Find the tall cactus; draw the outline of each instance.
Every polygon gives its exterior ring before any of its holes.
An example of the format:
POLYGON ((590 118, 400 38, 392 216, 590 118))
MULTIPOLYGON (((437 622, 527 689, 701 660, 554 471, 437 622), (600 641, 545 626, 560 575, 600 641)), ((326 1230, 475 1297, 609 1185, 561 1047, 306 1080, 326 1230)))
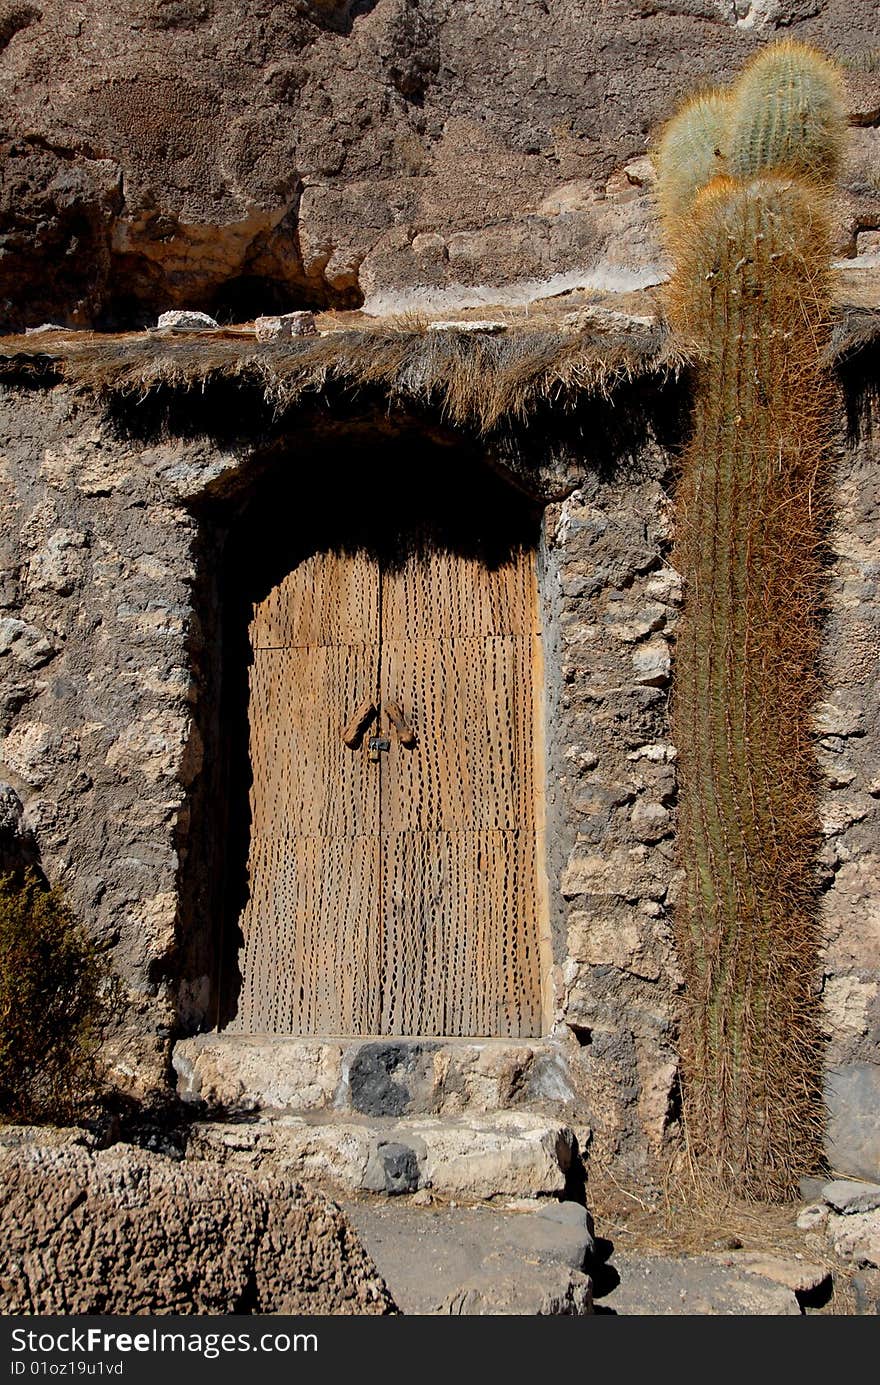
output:
MULTIPOLYGON (((830 318, 828 200, 816 170, 834 167, 841 130, 830 123, 826 163, 809 152, 810 180, 793 176, 798 129, 817 130, 795 101, 791 129, 779 140, 786 157, 776 170, 766 161, 763 135, 752 168, 707 182, 678 217, 664 217, 675 266, 669 297, 670 317, 698 348, 692 437, 682 461, 673 562, 684 578, 686 598, 677 638, 673 727, 680 765, 680 855, 685 880, 676 912, 676 934, 686 985, 681 1027, 685 1119, 694 1155, 705 1170, 754 1195, 783 1195, 818 1159, 822 1137, 821 1045, 816 996, 818 941, 813 865, 816 837, 816 788, 809 722, 817 687, 824 473, 827 455, 828 385, 822 365, 830 318)), ((719 146, 731 165, 732 134, 741 131, 742 89, 733 89, 719 146)), ((762 97, 779 125, 784 101, 770 84, 762 97)), ((659 178, 670 177, 671 143, 661 144, 659 178)), ((694 168, 707 167, 705 146, 694 168)), ((751 83, 757 62, 742 77, 751 83)), ((764 109, 753 113, 762 130, 764 109)))

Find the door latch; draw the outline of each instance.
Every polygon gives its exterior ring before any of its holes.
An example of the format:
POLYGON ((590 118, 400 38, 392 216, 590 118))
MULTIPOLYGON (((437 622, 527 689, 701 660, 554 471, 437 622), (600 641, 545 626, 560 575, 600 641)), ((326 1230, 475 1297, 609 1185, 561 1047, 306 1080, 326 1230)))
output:
POLYGON ((368 742, 369 756, 371 760, 378 760, 381 752, 390 750, 391 744, 389 739, 376 736, 371 736, 368 742))
POLYGON ((357 749, 360 745, 363 734, 370 721, 376 713, 376 707, 373 701, 367 697, 358 707, 342 732, 342 738, 345 745, 351 749, 357 749))

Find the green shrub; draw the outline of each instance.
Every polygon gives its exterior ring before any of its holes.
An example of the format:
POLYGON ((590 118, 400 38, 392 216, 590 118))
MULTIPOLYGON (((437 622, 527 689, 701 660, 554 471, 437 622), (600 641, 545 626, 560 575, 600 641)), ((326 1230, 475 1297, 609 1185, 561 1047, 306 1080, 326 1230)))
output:
POLYGON ((95 1091, 95 1057, 102 1006, 101 995, 104 969, 95 947, 57 891, 47 889, 33 871, 0 876, 0 1120, 65 1122, 84 1110, 95 1091))

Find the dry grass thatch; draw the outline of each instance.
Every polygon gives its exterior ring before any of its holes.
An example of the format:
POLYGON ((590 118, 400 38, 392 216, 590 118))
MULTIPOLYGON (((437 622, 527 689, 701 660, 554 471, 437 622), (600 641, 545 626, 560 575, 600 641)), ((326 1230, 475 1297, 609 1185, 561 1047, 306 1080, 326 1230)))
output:
POLYGON ((838 364, 880 344, 880 310, 876 307, 854 303, 838 307, 833 320, 831 354, 833 363, 838 364))
MULTIPOLYGON (((353 391, 375 386, 393 402, 430 406, 451 423, 488 432, 504 421, 523 421, 543 402, 567 409, 586 396, 609 398, 618 386, 647 376, 674 377, 698 355, 693 344, 670 332, 662 319, 601 312, 594 320, 589 308, 584 312, 545 311, 511 323, 499 335, 456 329, 432 330, 423 318, 372 320, 354 315, 323 315, 329 329, 316 336, 260 344, 247 329, 226 329, 195 335, 140 332, 115 335, 61 330, 0 338, 0 379, 23 376, 66 380, 97 395, 116 394, 140 398, 160 389, 182 392, 201 389, 221 380, 258 389, 268 404, 280 413, 332 385, 353 391)), ((837 308, 832 357, 849 359, 880 340, 880 308, 850 305, 837 308)))
POLYGON ((675 374, 688 362, 687 351, 658 323, 626 325, 619 331, 542 325, 494 334, 456 330, 426 330, 426 324, 406 321, 336 331, 280 342, 257 343, 253 336, 227 331, 184 336, 143 333, 119 335, 57 332, 0 339, 0 376, 48 373, 94 392, 143 396, 163 387, 179 391, 201 389, 220 379, 256 387, 279 413, 334 383, 353 391, 373 386, 385 392, 391 401, 432 406, 452 424, 472 426, 485 433, 505 419, 524 419, 544 400, 566 408, 585 395, 609 396, 618 384, 651 374, 675 374))

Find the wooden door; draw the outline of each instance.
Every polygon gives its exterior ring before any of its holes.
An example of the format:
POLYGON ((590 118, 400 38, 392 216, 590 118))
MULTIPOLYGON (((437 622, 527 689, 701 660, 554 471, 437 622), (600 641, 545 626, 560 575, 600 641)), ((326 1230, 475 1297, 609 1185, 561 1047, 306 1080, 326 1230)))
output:
POLYGON ((540 663, 533 555, 526 551, 490 571, 478 560, 436 550, 390 568, 365 555, 319 555, 299 565, 254 611, 250 722, 252 772, 249 898, 242 917, 242 991, 233 1030, 292 1034, 534 1036, 542 1031, 537 873, 534 674, 540 663), (353 749, 343 742, 342 731, 357 706, 372 701, 378 711, 353 749), (387 713, 397 706, 416 740, 409 747, 387 713), (371 736, 389 748, 370 751, 371 736))
POLYGON ((345 747, 341 737, 342 707, 375 695, 379 673, 379 568, 364 557, 342 558, 323 553, 299 564, 255 609, 250 631, 253 656, 250 678, 251 833, 248 867, 249 896, 242 918, 241 989, 235 1031, 313 1034, 378 1031, 379 883, 379 783, 374 764, 345 747))

